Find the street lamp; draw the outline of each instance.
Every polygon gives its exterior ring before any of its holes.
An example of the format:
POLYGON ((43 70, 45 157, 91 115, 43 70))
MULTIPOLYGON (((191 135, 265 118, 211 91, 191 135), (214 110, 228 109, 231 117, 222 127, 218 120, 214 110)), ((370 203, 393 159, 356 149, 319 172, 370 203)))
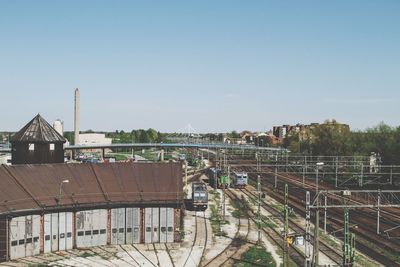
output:
POLYGON ((57 194, 56 199, 57 204, 59 204, 61 200, 62 189, 62 185, 65 183, 69 183, 69 180, 68 179, 64 179, 66 180, 62 180, 60 183, 58 196, 57 194))
POLYGON ((317 195, 319 190, 318 185, 318 175, 319 167, 324 165, 324 163, 322 162, 317 162, 316 165, 317 165, 316 170, 316 193, 317 195))

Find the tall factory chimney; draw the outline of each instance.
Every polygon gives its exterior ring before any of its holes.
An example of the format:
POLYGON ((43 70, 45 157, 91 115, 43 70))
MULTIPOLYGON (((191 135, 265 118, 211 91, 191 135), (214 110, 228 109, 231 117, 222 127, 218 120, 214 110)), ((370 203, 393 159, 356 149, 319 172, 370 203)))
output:
POLYGON ((80 124, 80 95, 79 90, 80 89, 76 88, 75 92, 75 96, 74 119, 74 143, 75 145, 79 144, 79 140, 80 124))

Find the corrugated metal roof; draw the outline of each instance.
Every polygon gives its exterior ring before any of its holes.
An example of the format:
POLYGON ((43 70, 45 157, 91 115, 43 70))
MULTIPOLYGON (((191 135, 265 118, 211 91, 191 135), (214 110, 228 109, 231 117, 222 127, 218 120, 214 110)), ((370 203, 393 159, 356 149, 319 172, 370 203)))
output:
POLYGON ((61 135, 45 120, 38 114, 18 132, 13 135, 10 142, 47 142, 51 143, 60 142, 66 142, 66 139, 61 135))
POLYGON ((11 212, 17 210, 32 209, 36 209, 40 207, 34 202, 29 194, 20 186, 18 184, 12 176, 8 172, 6 168, 2 167, 0 169, 0 213, 11 212))
POLYGON ((180 163, 113 163, 109 164, 51 164, 4 166, 0 167, 0 215, 20 210, 37 210, 53 208, 81 207, 88 206, 124 203, 131 204, 170 203, 181 203, 183 199, 182 168, 180 163), (62 185, 62 192, 59 204, 56 203, 62 181, 68 178, 69 182, 62 185))

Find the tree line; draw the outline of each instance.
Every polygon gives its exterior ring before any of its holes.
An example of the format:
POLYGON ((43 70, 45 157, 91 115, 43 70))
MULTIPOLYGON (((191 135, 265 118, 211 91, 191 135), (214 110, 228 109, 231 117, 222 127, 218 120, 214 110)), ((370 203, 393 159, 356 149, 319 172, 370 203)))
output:
POLYGON ((126 132, 122 130, 118 131, 118 130, 112 133, 107 133, 106 136, 112 138, 112 142, 115 143, 160 143, 165 141, 165 134, 159 132, 154 129, 150 128, 147 130, 141 129, 133 130, 130 132, 126 132))
POLYGON ((304 134, 299 132, 295 133, 288 133, 283 142, 282 146, 295 153, 303 153, 315 155, 323 155, 332 156, 341 155, 345 156, 362 155, 368 155, 372 152, 379 153, 383 164, 388 165, 400 165, 400 127, 392 127, 382 122, 373 128, 368 128, 364 131, 353 131, 334 120, 330 121, 326 121, 322 124, 317 125, 310 129, 308 133, 304 134))

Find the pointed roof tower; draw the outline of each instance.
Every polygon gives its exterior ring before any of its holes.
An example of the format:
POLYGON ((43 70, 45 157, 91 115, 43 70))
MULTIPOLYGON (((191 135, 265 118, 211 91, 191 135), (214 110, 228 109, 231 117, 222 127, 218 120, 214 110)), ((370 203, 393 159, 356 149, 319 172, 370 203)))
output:
POLYGON ((33 164, 56 163, 64 163, 64 150, 63 146, 66 141, 66 139, 61 135, 45 120, 38 114, 18 132, 13 135, 10 141, 12 148, 12 164, 33 164))
POLYGON ((38 114, 18 132, 13 135, 10 142, 33 142, 54 143, 65 143, 66 139, 61 135, 44 119, 38 114))

